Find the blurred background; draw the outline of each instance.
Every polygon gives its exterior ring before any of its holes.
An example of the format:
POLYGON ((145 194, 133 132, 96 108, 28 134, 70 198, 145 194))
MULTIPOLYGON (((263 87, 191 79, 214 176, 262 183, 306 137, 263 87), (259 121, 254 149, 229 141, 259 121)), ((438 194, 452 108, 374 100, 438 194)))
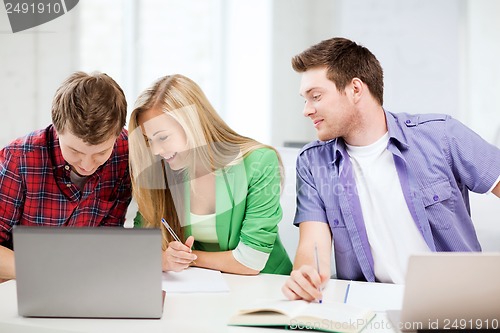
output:
POLYGON ((407 0, 196 0, 81 0, 75 8, 59 18, 38 27, 12 34, 5 8, 0 8, 0 146, 4 145, 14 138, 50 123, 51 100, 58 86, 72 71, 103 71, 113 77, 124 89, 131 109, 138 94, 160 76, 176 73, 187 75, 200 84, 217 110, 230 125, 243 134, 276 146, 291 142, 307 142, 316 138, 311 122, 302 116, 302 99, 298 94, 300 76, 291 69, 290 58, 313 44, 334 36, 344 36, 366 46, 378 57, 385 71, 385 107, 392 112, 426 113, 434 112, 451 114, 472 128, 490 142, 500 146, 500 0, 441 0, 429 1, 407 0))
MULTIPOLYGON (((105 72, 115 79, 124 90, 131 110, 138 94, 160 76, 179 72, 198 82, 222 117, 238 132, 275 146, 298 145, 315 139, 315 131, 309 120, 302 116, 303 99, 298 94, 300 76, 291 69, 290 58, 318 41, 335 36, 347 37, 367 47, 376 55, 385 71, 385 108, 394 112, 423 113, 447 113, 460 120, 493 144, 500 146, 500 0, 488 0, 235 0, 80 0, 77 6, 66 14, 50 22, 22 32, 12 33, 5 8, 0 8, 0 145, 3 146, 13 139, 50 123, 51 101, 56 89, 68 75, 77 70, 105 72)), ((477 204, 489 228, 499 229, 500 206, 495 197, 477 204)))

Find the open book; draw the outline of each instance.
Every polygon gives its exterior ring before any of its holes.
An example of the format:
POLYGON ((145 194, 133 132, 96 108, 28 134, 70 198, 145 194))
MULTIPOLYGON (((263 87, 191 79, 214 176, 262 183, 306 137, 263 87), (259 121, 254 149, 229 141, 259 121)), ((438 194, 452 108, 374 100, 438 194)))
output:
POLYGON ((370 309, 361 308, 338 302, 324 303, 311 303, 301 300, 290 301, 288 300, 275 300, 260 302, 239 310, 236 314, 231 317, 228 324, 236 326, 283 326, 293 329, 306 329, 330 332, 354 333, 361 331, 376 314, 370 309))

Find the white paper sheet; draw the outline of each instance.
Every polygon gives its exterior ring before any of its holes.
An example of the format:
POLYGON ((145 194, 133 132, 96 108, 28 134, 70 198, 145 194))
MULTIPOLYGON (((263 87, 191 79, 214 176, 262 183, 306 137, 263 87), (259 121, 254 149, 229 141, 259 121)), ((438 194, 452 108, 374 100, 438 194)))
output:
POLYGON ((206 292, 210 293, 215 292, 229 292, 229 288, 221 272, 220 271, 191 267, 179 272, 164 272, 163 274, 162 289, 169 293, 191 293, 206 292))
POLYGON ((401 309, 402 305, 404 290, 404 285, 383 283, 375 283, 351 281, 349 291, 346 299, 346 303, 360 307, 367 307, 379 312, 394 309, 401 309))

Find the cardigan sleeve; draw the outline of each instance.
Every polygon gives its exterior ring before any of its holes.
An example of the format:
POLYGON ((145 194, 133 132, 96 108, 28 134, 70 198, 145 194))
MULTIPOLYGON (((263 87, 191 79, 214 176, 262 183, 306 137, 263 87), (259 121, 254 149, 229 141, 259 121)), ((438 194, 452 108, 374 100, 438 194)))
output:
POLYGON ((248 185, 244 218, 242 222, 240 241, 241 242, 252 249, 266 253, 271 253, 278 234, 278 224, 282 217, 282 209, 280 204, 281 176, 278 159, 277 155, 274 150, 265 148, 256 150, 246 157, 244 162, 248 185))

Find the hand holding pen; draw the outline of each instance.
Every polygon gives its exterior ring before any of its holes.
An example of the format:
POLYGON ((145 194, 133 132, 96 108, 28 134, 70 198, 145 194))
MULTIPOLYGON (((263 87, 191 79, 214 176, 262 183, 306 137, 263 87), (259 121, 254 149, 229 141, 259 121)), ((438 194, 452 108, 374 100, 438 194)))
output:
POLYGON ((164 271, 181 271, 186 268, 193 264, 197 257, 192 251, 191 248, 194 242, 194 237, 190 236, 184 244, 182 242, 174 231, 170 226, 166 220, 162 218, 161 221, 174 240, 174 241, 169 243, 168 248, 163 252, 162 265, 164 271))
POLYGON ((320 271, 320 261, 317 244, 314 245, 312 256, 308 256, 307 264, 302 264, 291 272, 290 276, 282 287, 283 294, 290 300, 297 300, 302 299, 310 302, 315 301, 322 303, 323 295, 322 293, 324 284, 328 281, 329 277, 327 273, 328 269, 322 269, 323 272, 320 271))

